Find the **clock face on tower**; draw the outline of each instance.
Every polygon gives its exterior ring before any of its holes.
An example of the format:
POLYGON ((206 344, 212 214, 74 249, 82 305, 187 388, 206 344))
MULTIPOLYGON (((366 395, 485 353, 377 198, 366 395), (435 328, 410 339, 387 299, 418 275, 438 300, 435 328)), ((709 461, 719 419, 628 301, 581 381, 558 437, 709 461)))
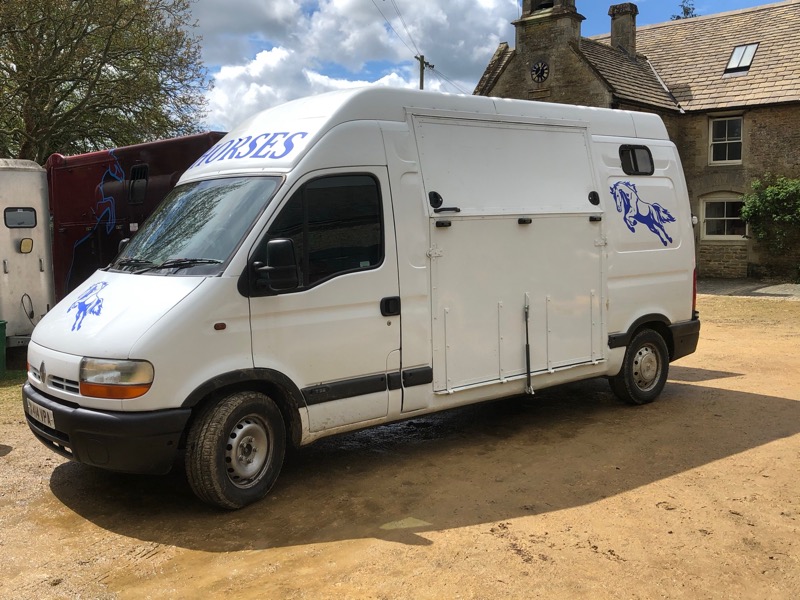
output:
POLYGON ((531 68, 531 75, 533 80, 538 83, 544 82, 548 78, 549 74, 549 67, 547 63, 542 61, 537 61, 531 68))

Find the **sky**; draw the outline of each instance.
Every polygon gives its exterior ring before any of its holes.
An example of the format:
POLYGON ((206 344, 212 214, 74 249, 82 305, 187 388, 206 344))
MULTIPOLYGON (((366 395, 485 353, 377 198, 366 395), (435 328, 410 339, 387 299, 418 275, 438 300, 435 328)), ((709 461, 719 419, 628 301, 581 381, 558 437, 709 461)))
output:
MULTIPOLYGON (((208 96, 207 129, 227 131, 252 114, 296 98, 344 88, 372 85, 419 88, 419 63, 414 57, 422 54, 432 68, 425 70, 425 89, 470 95, 500 42, 514 43, 514 26, 510 24, 520 16, 519 0, 195 0, 192 10, 198 25, 196 32, 201 38, 202 57, 214 85, 208 96)), ((619 0, 576 0, 577 11, 584 16, 582 36, 605 34, 610 30, 609 6, 619 0)), ((680 0, 638 0, 637 26, 663 22, 679 11, 680 0)), ((694 0, 696 14, 706 15, 766 4, 768 0, 694 0)))

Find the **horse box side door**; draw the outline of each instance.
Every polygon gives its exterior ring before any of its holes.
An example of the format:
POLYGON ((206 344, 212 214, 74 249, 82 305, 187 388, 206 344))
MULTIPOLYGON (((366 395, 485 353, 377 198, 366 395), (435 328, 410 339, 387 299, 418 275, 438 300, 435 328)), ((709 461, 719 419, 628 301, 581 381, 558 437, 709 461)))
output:
POLYGON ((674 145, 668 140, 609 138, 594 139, 595 160, 601 173, 601 196, 605 212, 604 217, 608 243, 608 287, 611 310, 609 314, 609 333, 625 331, 637 317, 647 314, 662 314, 671 319, 679 317, 674 308, 681 306, 687 287, 691 291, 693 249, 687 234, 691 235, 690 213, 678 155, 674 145), (623 165, 623 155, 632 148, 640 154, 634 167, 628 162, 623 165))

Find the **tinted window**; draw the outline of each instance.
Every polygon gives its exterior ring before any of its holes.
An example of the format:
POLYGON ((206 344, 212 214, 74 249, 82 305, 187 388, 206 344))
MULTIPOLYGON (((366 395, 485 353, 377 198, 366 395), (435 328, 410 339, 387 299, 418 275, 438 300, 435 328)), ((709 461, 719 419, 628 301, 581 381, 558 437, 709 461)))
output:
POLYGON ((300 287, 308 287, 339 274, 372 268, 380 264, 383 259, 383 237, 380 194, 377 182, 369 175, 347 175, 321 178, 308 183, 295 193, 279 213, 269 230, 267 239, 287 238, 292 240, 300 269, 300 287))
POLYGON ((654 172, 654 166, 652 156, 650 150, 644 146, 624 145, 620 147, 620 155, 623 171, 629 175, 652 175, 654 172))
POLYGON ((4 223, 7 228, 33 228, 37 225, 36 213, 35 209, 22 207, 24 208, 6 208, 4 211, 4 223))

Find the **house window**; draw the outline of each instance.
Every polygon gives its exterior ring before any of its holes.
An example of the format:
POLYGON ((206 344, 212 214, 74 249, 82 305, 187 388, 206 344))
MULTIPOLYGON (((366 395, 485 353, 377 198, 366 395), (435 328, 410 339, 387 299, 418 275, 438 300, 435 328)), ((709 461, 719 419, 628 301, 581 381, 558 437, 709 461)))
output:
POLYGON ((758 46, 758 42, 754 44, 742 45, 734 48, 724 73, 740 73, 749 71, 751 65, 758 46))
POLYGON ((710 163, 717 163, 740 164, 742 159, 742 139, 743 117, 739 117, 718 118, 710 120, 710 163))
POLYGON ((742 240, 746 234, 746 224, 741 217, 743 202, 741 198, 727 197, 715 197, 702 200, 703 220, 701 234, 702 239, 711 240, 742 240))

